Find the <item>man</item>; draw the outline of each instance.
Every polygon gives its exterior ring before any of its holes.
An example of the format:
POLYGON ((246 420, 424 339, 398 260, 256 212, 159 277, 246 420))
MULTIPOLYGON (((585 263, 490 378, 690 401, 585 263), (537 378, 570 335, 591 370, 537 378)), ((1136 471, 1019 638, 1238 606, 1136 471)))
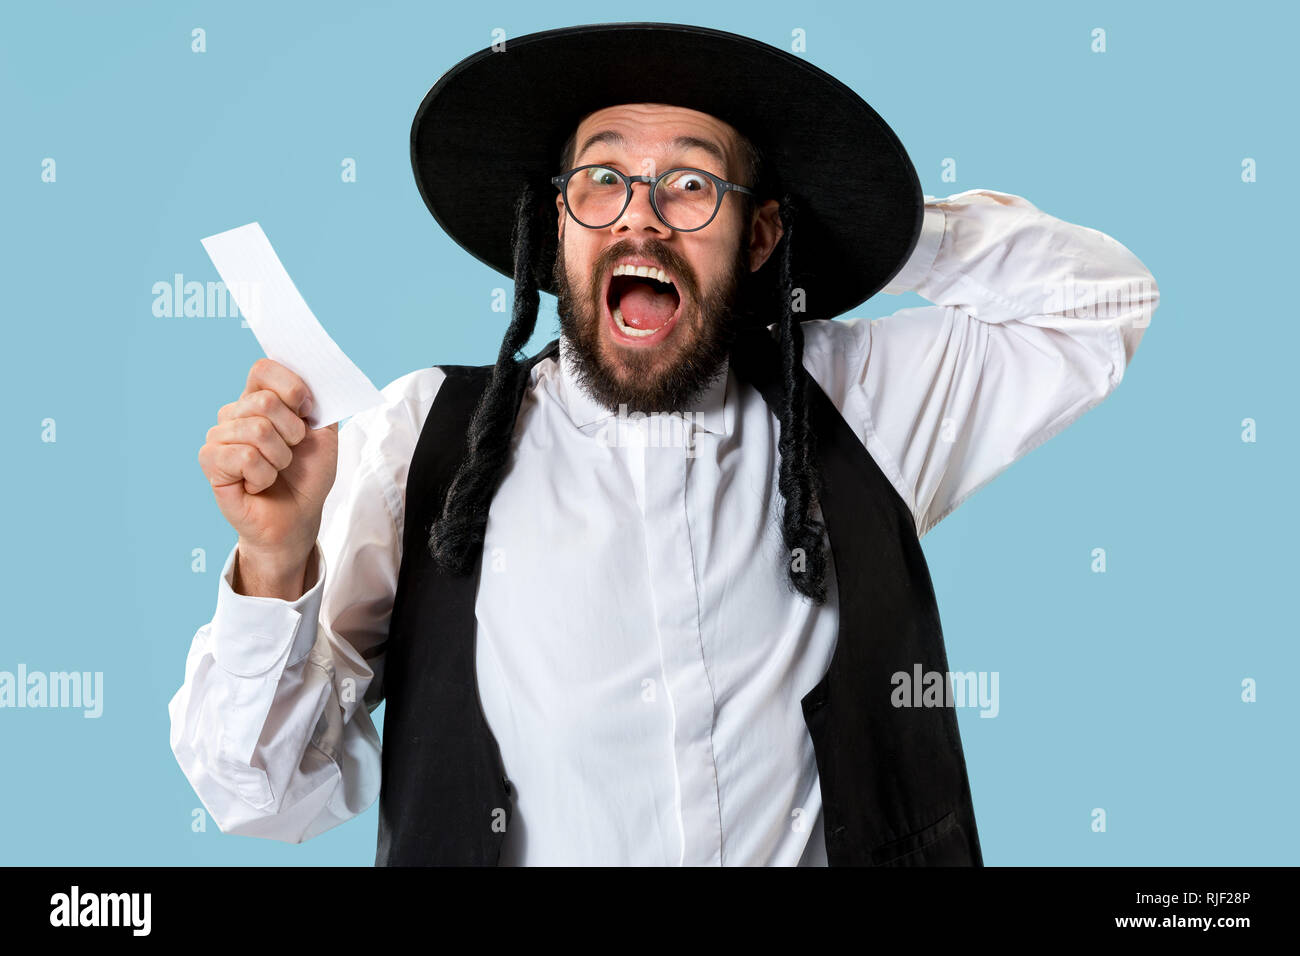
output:
POLYGON ((381 802, 378 863, 980 865, 983 860, 952 706, 898 707, 894 675, 948 670, 920 537, 982 485, 1112 392, 1131 360, 1158 298, 1152 276, 1128 250, 1102 233, 1056 220, 1015 195, 984 190, 924 202, 910 162, 887 126, 855 93, 799 59, 739 36, 675 24, 610 24, 530 35, 464 60, 429 91, 411 131, 417 182, 434 216, 469 252, 515 279, 514 311, 496 366, 422 368, 388 385, 384 404, 335 429, 304 427, 305 383, 269 359, 254 364, 241 398, 223 408, 198 457, 239 540, 223 570, 215 617, 194 636, 183 685, 171 702, 172 749, 222 831, 301 842, 381 802), (880 290, 915 290, 935 304, 874 321, 833 319, 880 290), (526 363, 514 357, 533 334, 540 289, 557 294, 562 336, 526 363), (386 700, 383 748, 369 714, 386 700))

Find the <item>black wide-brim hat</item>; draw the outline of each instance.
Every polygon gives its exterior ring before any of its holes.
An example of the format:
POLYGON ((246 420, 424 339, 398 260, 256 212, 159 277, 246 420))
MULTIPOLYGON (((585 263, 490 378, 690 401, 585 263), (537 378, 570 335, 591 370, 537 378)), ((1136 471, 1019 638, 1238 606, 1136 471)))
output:
POLYGON ((570 27, 505 39, 503 49, 486 48, 458 62, 430 89, 416 113, 411 132, 412 163, 420 193, 437 222, 463 248, 497 271, 513 277, 512 231, 518 194, 526 181, 538 191, 542 241, 535 272, 540 290, 555 294, 552 270, 556 249, 555 186, 562 146, 588 112, 623 103, 663 103, 705 112, 733 126, 760 149, 769 168, 770 184, 793 195, 797 209, 792 244, 792 285, 805 291, 803 320, 834 317, 856 307, 884 287, 905 264, 920 234, 924 198, 915 169, 895 133, 855 91, 798 56, 751 38, 707 28, 675 23, 609 23, 570 27))

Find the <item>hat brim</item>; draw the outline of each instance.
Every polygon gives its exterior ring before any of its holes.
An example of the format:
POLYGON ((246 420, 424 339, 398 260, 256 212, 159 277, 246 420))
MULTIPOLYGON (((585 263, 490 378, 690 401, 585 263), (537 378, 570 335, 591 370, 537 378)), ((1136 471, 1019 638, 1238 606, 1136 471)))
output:
POLYGON ((555 294, 551 273, 556 247, 552 177, 557 174, 561 148, 582 117, 593 110, 622 103, 666 103, 705 112, 732 125, 758 146, 799 209, 792 241, 794 285, 804 290, 804 319, 831 318, 860 305, 886 285, 908 260, 920 233, 924 204, 917 173, 895 133, 858 94, 830 75, 794 55, 751 38, 707 28, 675 23, 611 23, 569 27, 508 39, 500 51, 490 47, 469 56, 447 71, 422 99, 411 129, 412 164, 420 193, 438 224, 466 251, 507 277, 513 276, 512 231, 515 201, 524 182, 532 182, 551 209, 551 228, 544 229, 537 274, 540 289, 555 294))

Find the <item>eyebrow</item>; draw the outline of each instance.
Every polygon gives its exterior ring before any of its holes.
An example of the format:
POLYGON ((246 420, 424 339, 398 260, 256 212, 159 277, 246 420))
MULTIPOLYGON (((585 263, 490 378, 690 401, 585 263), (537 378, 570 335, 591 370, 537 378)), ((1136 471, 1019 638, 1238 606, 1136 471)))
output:
MULTIPOLYGON (((675 137, 671 144, 673 148, 680 150, 696 149, 706 152, 726 168, 727 159, 723 150, 713 141, 687 135, 675 137)), ((625 139, 622 134, 614 130, 601 130, 587 138, 576 155, 581 156, 593 146, 604 143, 620 147, 625 146, 625 139)))

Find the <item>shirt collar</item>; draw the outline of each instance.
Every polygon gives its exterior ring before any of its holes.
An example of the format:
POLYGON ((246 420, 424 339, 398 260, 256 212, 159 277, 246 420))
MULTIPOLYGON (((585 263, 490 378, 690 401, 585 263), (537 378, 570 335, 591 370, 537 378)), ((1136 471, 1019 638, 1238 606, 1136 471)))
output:
MULTIPOLYGON (((579 427, 618 417, 618 410, 611 410, 598 403, 591 394, 578 383, 571 343, 565 335, 561 333, 559 344, 560 376, 562 400, 573 423, 579 427)), ((726 372, 718 376, 685 410, 691 414, 696 429, 723 436, 731 434, 734 418, 734 400, 728 401, 729 385, 732 377, 729 365, 726 372)))

